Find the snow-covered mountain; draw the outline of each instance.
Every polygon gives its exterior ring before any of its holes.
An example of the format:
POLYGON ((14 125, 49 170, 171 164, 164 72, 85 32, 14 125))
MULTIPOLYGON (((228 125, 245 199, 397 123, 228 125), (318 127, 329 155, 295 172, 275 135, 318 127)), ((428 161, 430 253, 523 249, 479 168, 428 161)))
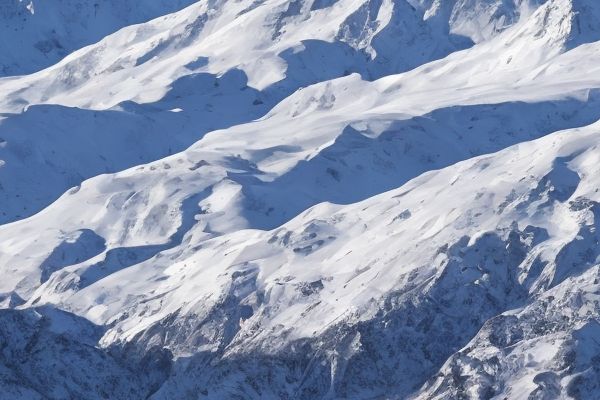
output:
POLYGON ((28 74, 52 65, 72 52, 84 46, 92 44, 121 28, 132 24, 141 23, 160 16, 177 11, 193 3, 193 0, 73 0, 4 0, 0 5, 0 36, 7 38, 0 43, 1 56, 0 61, 0 76, 28 74))
POLYGON ((470 399, 597 398, 597 363, 600 337, 598 299, 600 170, 600 5, 594 0, 352 0, 117 2, 59 1, 54 5, 14 1, 0 9, 5 28, 17 26, 24 32, 15 52, 6 52, 6 77, 0 79, 0 306, 0 399, 67 398, 166 399, 470 399), (38 57, 38 37, 59 26, 64 43, 44 61, 38 57))

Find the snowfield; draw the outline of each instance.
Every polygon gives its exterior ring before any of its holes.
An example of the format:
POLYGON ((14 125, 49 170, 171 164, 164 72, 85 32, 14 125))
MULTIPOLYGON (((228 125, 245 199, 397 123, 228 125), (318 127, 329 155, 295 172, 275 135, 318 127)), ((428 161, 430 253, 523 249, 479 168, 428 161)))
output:
POLYGON ((583 399, 599 397, 600 311, 600 4, 593 0, 318 0, 102 2, 62 0, 52 6, 40 1, 11 0, 0 8, 0 32, 22 32, 17 41, 2 41, 0 92, 0 381, 0 399, 583 399), (39 40, 51 30, 54 44, 41 58, 39 40))

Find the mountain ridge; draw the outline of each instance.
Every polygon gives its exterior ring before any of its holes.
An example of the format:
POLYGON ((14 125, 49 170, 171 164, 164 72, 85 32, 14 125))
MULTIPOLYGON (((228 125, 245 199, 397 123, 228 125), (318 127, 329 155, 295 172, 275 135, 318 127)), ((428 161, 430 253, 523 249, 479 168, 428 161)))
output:
POLYGON ((159 3, 138 19, 157 11, 159 17, 135 26, 128 22, 98 42, 74 51, 57 64, 28 75, 0 78, 0 159, 0 190, 3 218, 0 227, 0 349, 0 398, 291 399, 413 399, 592 398, 597 392, 598 288, 599 123, 600 8, 591 0, 504 1, 488 0, 406 0, 270 1, 188 2, 189 6, 168 15, 159 3))

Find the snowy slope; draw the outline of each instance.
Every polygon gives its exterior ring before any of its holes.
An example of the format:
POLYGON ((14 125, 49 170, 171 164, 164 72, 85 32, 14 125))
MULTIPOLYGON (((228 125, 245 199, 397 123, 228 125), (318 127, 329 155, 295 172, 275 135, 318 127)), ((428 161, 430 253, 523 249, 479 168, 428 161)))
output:
MULTIPOLYGON (((164 385, 156 398, 171 398, 180 390, 208 390, 214 398, 227 397, 239 390, 251 399, 252 388, 239 375, 258 381, 259 389, 277 397, 277 391, 302 390, 301 399, 338 391, 362 399, 377 394, 408 395, 454 351, 464 346, 488 318, 528 303, 546 290, 579 290, 570 283, 581 273, 595 271, 597 254, 584 251, 597 242, 596 223, 599 125, 595 124, 586 128, 566 131, 421 176, 398 189, 349 206, 317 205, 275 231, 239 231, 206 241, 198 232, 191 231, 181 245, 95 282, 109 266, 86 268, 80 264, 57 273, 32 298, 35 305, 49 301, 110 328, 102 340, 105 345, 129 341, 144 349, 164 345, 183 360, 197 353, 213 359, 211 372, 198 381, 194 368, 201 368, 202 358, 175 367, 176 375, 164 385), (302 383, 292 366, 308 357, 323 361, 327 367, 305 367, 310 381, 302 383), (272 368, 280 374, 267 388, 259 379, 272 368), (396 349, 391 360, 387 348, 400 340, 407 345, 396 349), (358 384, 361 371, 372 371, 365 382, 358 384), (334 374, 328 384, 323 383, 324 374, 334 374), (294 384, 286 389, 286 379, 294 384)), ((596 315, 583 301, 570 311, 581 315, 573 323, 573 330, 596 315)), ((522 377, 535 389, 535 375, 555 368, 544 364, 522 377)), ((568 338, 571 328, 556 327, 568 338)), ((556 362, 571 364, 567 356, 556 362)))
MULTIPOLYGON (((248 77, 249 86, 261 90, 285 78, 299 84, 307 84, 354 72, 363 73, 367 78, 403 71, 443 56, 478 39, 476 33, 463 32, 458 26, 467 26, 474 32, 481 32, 483 22, 472 21, 472 12, 486 18, 489 25, 504 24, 508 27, 521 23, 527 26, 513 36, 534 35, 537 43, 553 41, 553 49, 544 49, 551 55, 567 43, 576 44, 597 40, 600 33, 597 20, 598 8, 593 1, 553 0, 536 9, 533 18, 526 12, 526 18, 520 19, 517 10, 531 10, 530 2, 507 4, 500 8, 493 0, 460 1, 452 8, 433 5, 429 9, 412 7, 407 0, 391 2, 362 2, 343 0, 323 6, 301 1, 291 3, 272 1, 264 3, 228 2, 199 2, 179 12, 139 25, 128 27, 93 45, 76 52, 58 64, 38 73, 23 77, 0 80, 0 87, 6 95, 2 102, 2 111, 16 111, 28 104, 52 103, 104 110, 123 101, 149 102, 159 100, 177 78, 197 72, 208 72, 220 75, 233 68, 241 69, 248 77), (242 34, 252 28, 252 34, 242 34), (513 15, 507 22, 507 13, 513 15)), ((511 45, 516 37, 508 37, 504 44, 511 45)), ((503 29, 494 29, 495 35, 487 34, 494 38, 503 29)))
POLYGON ((0 158, 2 162, 0 169, 0 200, 5 206, 0 211, 0 222, 4 223, 23 218, 38 212, 70 188, 78 185, 84 180, 99 174, 114 172, 167 156, 184 149, 210 131, 244 122, 260 117, 268 107, 268 102, 259 100, 258 92, 247 87, 244 76, 233 70, 218 79, 208 74, 199 74, 174 85, 160 103, 141 105, 126 102, 118 109, 98 111, 55 105, 30 106, 25 113, 12 115, 0 122, 0 158), (182 102, 186 102, 185 110, 178 108, 182 102))
MULTIPOLYGON (((298 26, 298 33, 285 40, 286 35, 259 46, 260 58, 244 53, 250 49, 247 36, 236 35, 237 41, 231 40, 225 22, 232 18, 238 28, 236 10, 223 9, 213 20, 207 17, 206 4, 198 3, 176 14, 118 32, 98 44, 82 50, 56 66, 36 74, 16 79, 0 80, 0 89, 8 93, 4 98, 6 110, 27 108, 22 115, 6 114, 0 125, 4 182, 2 196, 9 205, 0 215, 0 221, 7 222, 28 216, 40 210, 69 188, 98 173, 115 171, 163 157, 183 149, 212 129, 226 127, 254 119, 263 114, 275 103, 303 85, 349 73, 353 68, 367 76, 374 70, 385 71, 396 67, 382 67, 381 52, 371 64, 344 43, 355 41, 364 33, 348 31, 340 38, 340 28, 336 25, 331 28, 342 42, 311 41, 304 44, 304 51, 284 52, 288 65, 282 64, 284 79, 259 92, 245 78, 267 58, 283 62, 274 49, 262 49, 268 45, 282 49, 297 46, 299 34, 316 34, 319 30, 298 26), (109 111, 86 112, 63 107, 29 108, 31 102, 46 102, 82 107, 106 107, 128 99, 143 101, 136 93, 160 99, 153 103, 133 107, 128 103, 109 111), (217 42, 238 43, 236 48, 226 53, 237 57, 222 65, 223 60, 208 56, 213 50, 206 35, 222 38, 217 42), (233 66, 244 71, 231 71, 217 78, 196 71, 210 70, 219 74, 233 66), (138 148, 127 145, 138 140, 142 131, 147 136, 146 145, 138 148), (125 154, 106 151, 110 148, 126 149, 125 154), (127 126, 146 125, 135 133, 127 126), (198 32, 189 32, 189 26, 197 26, 198 32), (140 79, 145 74, 152 78, 140 79)), ((517 71, 531 70, 561 53, 573 38, 594 39, 592 29, 575 31, 570 19, 558 17, 582 14, 586 7, 562 1, 548 2, 524 21, 474 50, 460 53, 424 70, 417 70, 418 79, 409 74, 393 85, 407 87, 395 96, 419 91, 428 96, 427 90, 439 90, 442 81, 445 91, 488 80, 491 73, 496 81, 515 79, 517 71), (485 68, 480 68, 480 58, 492 63, 485 68), (450 70, 443 64, 452 64, 450 70)), ((417 60, 411 46, 430 48, 432 43, 444 42, 449 37, 430 27, 442 23, 438 21, 419 26, 429 32, 398 44, 390 43, 386 36, 397 37, 398 32, 383 30, 372 38, 387 43, 383 48, 403 49, 391 63, 417 60)), ((273 8, 265 5, 242 15, 253 15, 259 21, 272 19, 273 8)), ((329 7, 309 12, 310 19, 302 19, 302 24, 318 24, 318 11, 330 16, 333 11, 329 7)), ((455 17, 472 8, 458 3, 453 10, 455 17)), ((424 16, 417 11, 408 10, 414 25, 424 16)), ((270 31, 274 27, 264 22, 251 22, 270 31)), ((386 78, 376 88, 390 84, 397 78, 386 78)), ((426 10, 426 21, 432 19, 433 11, 426 10)), ((439 48, 427 57, 443 54, 439 48)), ((355 42, 352 46, 363 48, 368 45, 355 42)), ((406 10, 397 12, 406 20, 406 10)))
POLYGON ((150 102, 159 100, 177 78, 199 72, 208 72, 220 75, 233 68, 244 70, 251 87, 261 90, 285 78, 304 84, 340 76, 348 69, 364 70, 369 57, 375 57, 381 41, 382 59, 386 50, 400 50, 379 61, 379 68, 392 73, 399 68, 405 70, 435 58, 439 58, 454 50, 447 33, 434 31, 423 17, 423 13, 414 9, 404 0, 393 2, 377 2, 344 0, 320 7, 309 1, 288 2, 280 0, 258 3, 246 0, 238 2, 198 2, 183 10, 146 23, 127 27, 93 45, 75 52, 56 65, 32 75, 0 80, 0 86, 6 95, 2 102, 2 111, 20 110, 24 104, 55 103, 103 110, 124 101, 150 102), (294 69, 286 73, 286 61, 290 58, 294 69), (387 46, 391 40, 395 41, 393 49, 387 46))
MULTIPOLYGON (((409 69, 425 61, 441 57, 464 44, 453 44, 447 32, 433 29, 422 14, 403 0, 395 3, 346 2, 342 4, 287 3, 274 1, 259 5, 251 2, 198 2, 183 10, 140 25, 130 26, 92 45, 70 55, 60 63, 32 75, 0 79, 0 133, 3 182, 2 201, 9 204, 0 214, 0 222, 4 223, 32 215, 53 201, 64 191, 101 172, 114 172, 183 150, 208 131, 227 127, 260 117, 276 103, 303 86, 360 71, 366 76, 409 69), (148 136, 143 147, 137 148, 129 145, 139 140, 141 132, 148 136), (240 34, 248 26, 255 30, 252 35, 240 34), (145 127, 134 132, 129 127, 141 125, 145 127), (97 110, 88 113, 72 107, 97 110), (125 149, 110 154, 110 148, 125 149), (145 104, 131 105, 130 100, 145 104), (37 109, 36 104, 49 104, 37 109)), ((103 10, 125 17, 130 14, 137 18, 174 7, 152 1, 152 5, 107 2, 101 4, 103 10)), ((44 18, 43 12, 61 12, 61 19, 45 18, 50 24, 57 20, 67 27, 78 27, 62 20, 81 19, 80 11, 92 7, 92 3, 65 2, 51 9, 37 11, 34 18, 44 18), (66 15, 75 9, 78 16, 66 15)), ((116 24, 106 22, 103 12, 89 22, 107 29, 116 24)), ((24 24, 32 29, 46 29, 35 21, 26 20, 24 24)), ((22 23, 14 14, 7 13, 7 23, 22 23)), ((20 43, 17 48, 31 48, 36 46, 20 43)), ((82 38, 76 31, 67 37, 82 38)), ((25 3, 14 3, 12 7, 25 7, 25 3)), ((94 32, 85 25, 87 35, 94 32)))
POLYGON ((440 62, 453 64, 452 71, 437 64, 426 79, 422 70, 419 79, 408 76, 396 85, 415 85, 410 92, 423 91, 422 85, 438 90, 442 81, 446 90, 488 80, 491 73, 496 81, 516 78, 515 72, 537 67, 576 43, 594 41, 598 26, 578 16, 597 13, 596 7, 562 0, 546 3, 534 12, 530 3, 496 4, 458 2, 446 10, 434 7, 413 9, 405 0, 389 4, 330 4, 326 7, 299 3, 299 9, 274 2, 250 9, 243 3, 197 3, 177 13, 119 31, 96 44, 76 52, 60 63, 41 72, 23 77, 0 79, 1 103, 0 130, 3 189, 0 195, 8 205, 0 214, 0 222, 5 223, 32 215, 54 200, 67 189, 96 174, 120 170, 183 150, 208 131, 250 121, 262 115, 276 103, 303 86, 357 72, 367 79, 407 69, 466 45, 451 30, 469 26, 478 32, 483 21, 472 21, 474 12, 490 24, 502 23, 515 25, 507 31, 498 32, 472 52, 461 53, 440 62), (89 112, 56 106, 37 108, 32 105, 46 103, 98 110, 89 112), (261 28, 255 35, 239 35, 244 26, 261 28), (148 137, 140 148, 127 145, 139 140, 141 131, 148 137), (371 27, 360 18, 373 18, 371 7, 378 11, 371 27), (140 124, 146 127, 133 133, 129 127, 140 124), (481 58, 492 64, 480 68, 481 58), (147 104, 131 106, 130 100, 147 104), (109 148, 125 149, 110 154, 109 148))
MULTIPOLYGON (((0 237, 12 244, 0 256, 6 269, 20 265, 0 287, 5 292, 18 288, 21 295, 31 292, 39 282, 43 262, 81 230, 91 231, 107 244, 77 259, 92 266, 109 256, 112 249, 131 250, 136 256, 129 262, 118 262, 114 268, 130 265, 182 240, 183 233, 195 226, 209 236, 250 228, 273 229, 312 205, 324 201, 346 203, 360 200, 397 186, 423 172, 546 134, 556 129, 585 125, 599 119, 597 89, 600 83, 593 71, 599 64, 600 47, 593 43, 563 54, 538 67, 540 73, 531 73, 530 65, 497 68, 498 81, 487 80, 484 87, 471 70, 478 53, 482 59, 506 40, 504 33, 491 42, 403 75, 387 77, 369 84, 354 75, 302 89, 284 100, 260 120, 211 133, 188 150, 155 163, 112 175, 100 176, 71 190, 46 210, 30 219, 0 228, 0 237), (574 71, 584 51, 590 67, 574 71), (288 136, 281 136, 281 127, 290 119, 294 121, 288 136), (521 114, 523 106, 511 102, 531 102, 532 113, 521 114), (447 82, 444 88, 435 88, 437 80, 447 82), (484 104, 499 104, 493 107, 476 107, 484 104), (480 118, 482 111, 490 115, 485 119, 480 118), (453 67, 450 81, 448 65, 453 67), (32 228, 39 234, 31 237, 32 228), (525 76, 515 73, 524 70, 525 76)), ((523 27, 517 26, 505 33, 525 41, 523 27)))
POLYGON ((598 319, 598 235, 600 112, 600 7, 593 0, 503 1, 488 0, 339 2, 198 2, 179 12, 121 30, 38 73, 0 80, 4 118, 0 123, 0 179, 4 221, 27 218, 0 226, 0 320, 0 379, 7 398, 63 398, 112 394, 113 398, 281 399, 460 398, 592 398, 597 395, 598 319), (69 379, 57 378, 48 361, 57 362, 69 379), (22 332, 30 339, 16 340, 14 332, 22 332), (67 186, 74 186, 46 208, 67 186))
POLYGON ((144 22, 156 17, 179 10, 194 2, 193 0, 145 0, 141 1, 89 0, 4 0, 0 5, 0 37, 11 39, 0 42, 0 76, 19 75, 35 72, 55 63, 77 49, 95 42, 123 27, 131 24, 144 22))

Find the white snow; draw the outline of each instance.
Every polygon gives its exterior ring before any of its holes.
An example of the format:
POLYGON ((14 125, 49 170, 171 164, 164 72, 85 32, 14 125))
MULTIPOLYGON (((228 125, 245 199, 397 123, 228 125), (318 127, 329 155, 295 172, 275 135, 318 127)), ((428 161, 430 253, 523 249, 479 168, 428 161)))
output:
MULTIPOLYGON (((263 375, 218 363, 264 357, 264 366, 281 356, 300 357, 306 343, 313 347, 315 363, 326 363, 328 388, 314 388, 326 398, 341 398, 345 379, 367 382, 355 398, 395 395, 405 398, 455 398, 459 392, 472 398, 525 398, 538 392, 564 398, 594 359, 585 349, 596 351, 598 240, 597 234, 600 172, 600 7, 593 1, 395 0, 281 1, 241 1, 180 2, 171 9, 164 4, 134 18, 159 17, 134 26, 128 17, 114 23, 100 40, 35 73, 0 78, 0 197, 5 224, 0 225, 0 306, 22 310, 43 306, 62 310, 106 328, 98 345, 145 354, 156 347, 170 350, 176 366, 152 398, 171 398, 207 385, 215 399, 250 389, 236 379, 263 375), (366 350, 376 360, 374 374, 389 373, 390 392, 377 392, 377 381, 363 369, 366 350), (194 362, 210 354, 215 375, 194 376, 194 362)), ((53 334, 78 335, 62 314, 53 317, 53 334)), ((31 16, 47 15, 48 9, 31 1, 31 16)), ((271 379, 291 385, 282 375, 271 379)))

